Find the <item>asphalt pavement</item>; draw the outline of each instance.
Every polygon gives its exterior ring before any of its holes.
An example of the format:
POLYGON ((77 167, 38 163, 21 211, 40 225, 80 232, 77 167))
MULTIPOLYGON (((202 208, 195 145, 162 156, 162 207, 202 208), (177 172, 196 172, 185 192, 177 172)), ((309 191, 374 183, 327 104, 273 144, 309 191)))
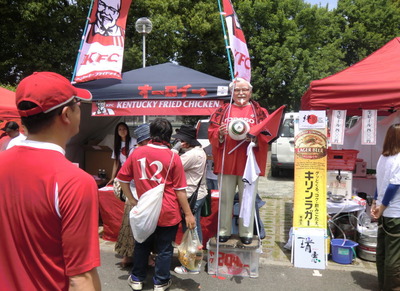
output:
MULTIPOLYGON (((255 278, 241 277, 237 276, 225 277, 210 275, 206 272, 207 266, 207 262, 203 261, 202 270, 198 275, 179 275, 171 271, 173 284, 169 290, 173 291, 190 290, 236 291, 247 290, 294 290, 299 291, 320 290, 331 291, 338 290, 342 291, 373 290, 378 290, 376 274, 369 269, 362 270, 348 266, 342 269, 334 269, 330 268, 323 270, 318 270, 295 268, 289 263, 276 262, 270 261, 260 258, 259 273, 259 277, 255 278)), ((129 269, 121 269, 119 265, 120 258, 116 257, 113 248, 114 243, 108 242, 103 242, 101 249, 102 265, 98 270, 100 275, 103 291, 126 290, 131 290, 127 283, 129 273, 129 269)), ((144 284, 143 290, 153 290, 152 277, 154 272, 154 268, 149 267, 147 279, 144 284)), ((180 264, 175 254, 171 270, 180 264)))
MULTIPOLYGON (((329 260, 325 270, 319 270, 295 268, 290 261, 291 251, 284 248, 289 236, 289 232, 292 222, 293 192, 293 174, 289 172, 279 178, 261 177, 259 183, 259 194, 266 203, 260 210, 261 217, 266 231, 266 238, 262 240, 262 253, 259 260, 258 277, 252 278, 236 276, 226 277, 217 277, 207 273, 207 254, 205 254, 201 272, 197 275, 180 275, 173 272, 174 267, 180 264, 175 253, 171 271, 173 284, 169 290, 173 291, 184 290, 215 290, 219 291, 254 290, 333 290, 350 291, 361 290, 378 290, 375 263, 366 261, 356 258, 352 264, 341 265, 329 260)), ((99 270, 103 291, 122 290, 131 290, 127 283, 127 279, 129 275, 129 269, 122 269, 119 264, 120 259, 115 255, 113 242, 101 240, 100 247, 101 247, 102 265, 99 270)), ((153 290, 152 277, 154 269, 149 266, 148 275, 143 290, 153 290)))

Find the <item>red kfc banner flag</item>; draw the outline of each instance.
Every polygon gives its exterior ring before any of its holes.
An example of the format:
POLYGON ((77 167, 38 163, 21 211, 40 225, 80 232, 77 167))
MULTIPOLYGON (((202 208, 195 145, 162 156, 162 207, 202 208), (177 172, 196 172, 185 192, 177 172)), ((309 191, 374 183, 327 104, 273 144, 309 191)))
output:
POLYGON ((89 22, 85 30, 80 51, 78 57, 73 82, 85 82, 96 79, 109 78, 121 79, 121 73, 123 60, 124 44, 126 21, 131 2, 131 0, 94 0, 89 22))
POLYGON ((234 57, 234 77, 240 77, 250 82, 251 78, 251 67, 249 54, 245 38, 236 14, 233 8, 232 4, 230 0, 223 0, 223 6, 229 37, 230 44, 230 48, 234 57))
POLYGON ((286 106, 282 105, 265 119, 261 122, 255 126, 251 127, 250 131, 248 134, 255 137, 261 133, 265 133, 268 137, 268 142, 270 142, 274 140, 278 137, 280 126, 283 120, 284 115, 286 106))

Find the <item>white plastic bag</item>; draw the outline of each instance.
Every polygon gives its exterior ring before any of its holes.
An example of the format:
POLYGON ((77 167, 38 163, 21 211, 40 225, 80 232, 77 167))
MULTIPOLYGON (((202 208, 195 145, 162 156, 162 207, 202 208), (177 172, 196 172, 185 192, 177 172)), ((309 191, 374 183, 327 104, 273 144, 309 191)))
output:
POLYGON ((130 224, 133 234, 135 240, 140 243, 144 242, 156 229, 159 217, 161 211, 164 188, 165 188, 165 183, 163 183, 147 191, 142 195, 138 201, 137 205, 133 207, 131 211, 129 216, 130 220, 130 224))
POLYGON ((117 179, 116 177, 113 181, 113 189, 115 197, 123 202, 127 201, 126 200, 126 196, 123 194, 120 183, 117 179))
POLYGON ((198 237, 196 229, 191 230, 187 229, 184 234, 181 242, 179 246, 177 247, 178 251, 178 258, 181 264, 186 268, 191 271, 199 271, 201 267, 201 263, 203 258, 203 247, 198 237))

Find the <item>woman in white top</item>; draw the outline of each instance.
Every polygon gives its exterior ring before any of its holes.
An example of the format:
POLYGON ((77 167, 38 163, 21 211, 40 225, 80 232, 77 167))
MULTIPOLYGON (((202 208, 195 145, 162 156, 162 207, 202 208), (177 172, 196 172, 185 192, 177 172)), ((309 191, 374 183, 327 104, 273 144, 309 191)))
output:
POLYGON ((108 184, 113 183, 114 178, 115 178, 117 173, 124 163, 129 155, 131 154, 136 145, 136 140, 130 136, 129 128, 125 122, 121 122, 116 125, 114 136, 114 147, 113 152, 111 157, 114 161, 112 173, 111 178, 108 184))
MULTIPOLYGON (((133 151, 136 145, 136 139, 132 138, 130 134, 129 128, 126 123, 121 122, 116 125, 114 136, 114 147, 113 152, 111 157, 114 161, 112 173, 111 178, 108 184, 112 184, 119 170, 125 162, 127 158, 133 151)), ((134 240, 129 224, 125 221, 127 215, 129 218, 130 205, 125 204, 123 219, 116 244, 115 246, 115 250, 119 256, 122 256, 121 266, 124 267, 130 264, 132 260, 134 240)))
MULTIPOLYGON (((194 127, 187 125, 182 125, 175 135, 171 136, 179 141, 178 145, 174 146, 172 150, 181 151, 182 153, 180 156, 184 170, 186 175, 187 187, 186 191, 189 199, 198 187, 198 192, 196 202, 193 210, 192 211, 196 219, 197 233, 200 241, 202 244, 202 232, 200 220, 201 209, 206 200, 207 192, 205 172, 206 160, 206 154, 197 139, 197 133, 194 127)), ((178 266, 173 270, 180 274, 198 274, 199 270, 191 271, 182 266, 178 266)), ((184 232, 186 229, 186 225, 182 225, 184 232)))
POLYGON ((380 290, 400 290, 400 124, 392 124, 387 131, 383 146, 382 153, 378 161, 376 169, 377 187, 373 203, 371 209, 371 214, 373 218, 378 219, 379 223, 376 254, 376 261, 378 276, 380 290))

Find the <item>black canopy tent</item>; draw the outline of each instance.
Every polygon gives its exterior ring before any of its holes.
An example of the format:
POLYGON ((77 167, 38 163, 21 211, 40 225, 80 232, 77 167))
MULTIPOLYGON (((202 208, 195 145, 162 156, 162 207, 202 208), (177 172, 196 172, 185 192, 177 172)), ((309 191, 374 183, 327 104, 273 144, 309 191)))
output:
POLYGON ((71 139, 67 147, 67 156, 72 160, 84 165, 84 153, 83 148, 101 141, 107 136, 113 134, 116 124, 121 121, 126 121, 127 116, 158 115, 209 115, 217 109, 211 106, 207 107, 184 107, 184 102, 190 102, 194 105, 204 105, 204 101, 214 106, 230 98, 228 91, 229 81, 221 79, 181 66, 168 63, 128 71, 122 74, 122 80, 114 79, 100 79, 88 82, 73 84, 78 87, 87 89, 92 93, 94 102, 81 105, 81 122, 79 134, 71 139), (97 108, 96 103, 99 101, 104 101, 107 111, 113 110, 115 114, 94 114, 97 108), (150 104, 150 100, 155 107, 144 108, 145 103, 150 104), (121 107, 131 105, 131 108, 117 108, 118 104, 122 104, 121 107), (151 90, 141 90, 141 86, 151 87, 151 90), (148 92, 148 97, 139 94, 144 92, 148 92), (179 108, 172 105, 183 104, 179 108), (96 117, 103 116, 103 118, 96 117))
POLYGON ((126 72, 122 74, 122 80, 114 79, 100 79, 84 83, 80 83, 74 84, 78 87, 87 89, 92 93, 94 102, 92 110, 92 115, 104 116, 105 115, 115 115, 119 116, 130 115, 209 115, 225 100, 230 98, 228 90, 229 81, 214 77, 189 68, 171 63, 165 63, 159 65, 151 66, 126 72), (99 101, 105 108, 102 113, 97 113, 99 101))

